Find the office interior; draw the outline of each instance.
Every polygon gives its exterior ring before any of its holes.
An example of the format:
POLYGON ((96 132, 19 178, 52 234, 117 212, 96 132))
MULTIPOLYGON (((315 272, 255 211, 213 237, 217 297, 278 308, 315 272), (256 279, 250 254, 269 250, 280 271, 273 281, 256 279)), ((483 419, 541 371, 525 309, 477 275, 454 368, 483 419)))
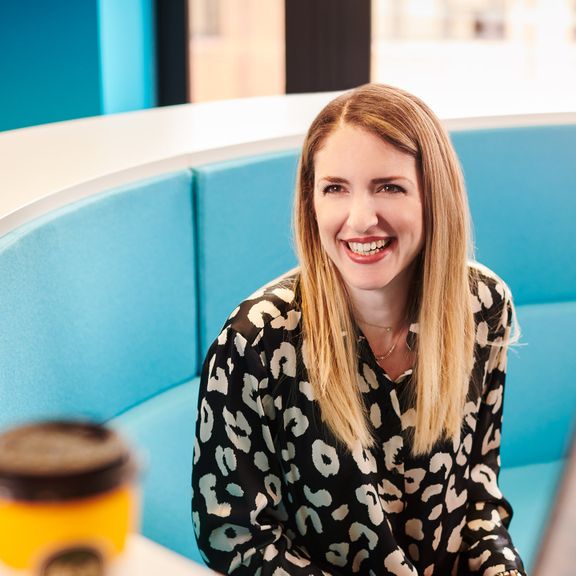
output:
POLYGON ((103 422, 127 436, 142 456, 140 539, 132 545, 138 556, 150 545, 160 568, 172 563, 173 574, 203 573, 190 516, 190 478, 199 375, 207 347, 236 303, 296 264, 291 235, 290 213, 298 151, 310 121, 336 93, 370 81, 398 85, 422 97, 444 121, 462 162, 471 206, 478 257, 506 279, 514 293, 523 337, 510 355, 503 440, 501 486, 515 509, 510 531, 530 571, 538 565, 569 456, 576 406, 576 356, 570 341, 576 313, 576 244, 571 223, 576 212, 576 75, 576 3, 569 0, 127 0, 2 1, 0 7, 0 247, 0 394, 0 429, 44 418, 80 417, 103 422), (254 254, 261 233, 270 240, 254 254), (235 245, 223 254, 220 243, 235 245))

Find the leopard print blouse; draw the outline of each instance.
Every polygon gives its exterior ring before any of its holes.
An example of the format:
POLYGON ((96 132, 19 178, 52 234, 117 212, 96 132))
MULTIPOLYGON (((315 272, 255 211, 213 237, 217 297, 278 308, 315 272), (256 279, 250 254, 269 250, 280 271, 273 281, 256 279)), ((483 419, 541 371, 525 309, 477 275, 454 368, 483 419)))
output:
MULTIPOLYGON (((288 276, 244 301, 232 314, 207 355, 202 374, 193 468, 193 518, 198 544, 209 566, 220 572, 254 576, 343 575, 347 574, 413 576, 483 575, 524 574, 523 564, 506 530, 513 512, 498 487, 500 433, 507 348, 488 344, 501 342, 511 323, 511 303, 507 286, 488 270, 475 265, 472 284, 476 324, 476 355, 472 381, 481 383, 476 393, 471 385, 460 440, 440 442, 426 457, 414 457, 409 450, 414 414, 407 392, 411 374, 407 373, 394 382, 380 369, 365 339, 359 338, 358 380, 377 441, 373 449, 356 448, 352 453, 343 448, 323 425, 302 355, 299 299, 294 289, 296 275, 288 276)), ((416 337, 417 325, 412 326, 408 337, 416 337)))

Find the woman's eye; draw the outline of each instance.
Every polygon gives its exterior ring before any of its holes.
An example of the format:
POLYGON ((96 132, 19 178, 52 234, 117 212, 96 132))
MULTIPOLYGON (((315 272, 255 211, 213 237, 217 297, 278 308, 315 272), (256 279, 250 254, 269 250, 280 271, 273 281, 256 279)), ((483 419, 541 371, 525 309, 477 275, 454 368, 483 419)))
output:
POLYGON ((379 191, 395 194, 398 193, 403 193, 406 191, 403 187, 396 184, 383 184, 379 189, 379 191))
POLYGON ((339 184, 331 184, 324 187, 324 193, 326 194, 335 193, 339 193, 343 191, 343 186, 339 184))

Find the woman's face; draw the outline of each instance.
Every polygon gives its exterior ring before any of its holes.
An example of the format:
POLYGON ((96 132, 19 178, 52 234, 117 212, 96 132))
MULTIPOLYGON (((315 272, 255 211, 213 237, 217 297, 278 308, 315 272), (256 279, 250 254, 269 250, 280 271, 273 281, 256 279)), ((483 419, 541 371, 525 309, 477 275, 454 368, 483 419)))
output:
POLYGON ((423 206, 416 159, 364 129, 344 124, 331 133, 315 156, 314 207, 322 246, 340 273, 352 296, 355 291, 377 290, 386 291, 392 287, 407 289, 410 281, 412 265, 424 244, 423 206))

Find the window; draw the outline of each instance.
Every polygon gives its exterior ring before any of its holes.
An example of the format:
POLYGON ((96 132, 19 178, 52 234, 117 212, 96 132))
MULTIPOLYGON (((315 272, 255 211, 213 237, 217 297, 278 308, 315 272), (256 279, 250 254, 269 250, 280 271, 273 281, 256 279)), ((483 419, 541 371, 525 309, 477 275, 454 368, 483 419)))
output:
POLYGON ((283 94, 285 89, 284 38, 284 0, 189 0, 190 28, 190 55, 191 77, 190 100, 196 102, 209 100, 266 95, 283 94))
POLYGON ((421 86, 426 89, 444 87, 449 90, 484 93, 495 90, 518 92, 535 87, 543 93, 556 91, 561 87, 576 88, 572 73, 576 60, 575 42, 576 20, 576 3, 572 0, 373 0, 372 80, 395 84, 416 90, 421 86))

